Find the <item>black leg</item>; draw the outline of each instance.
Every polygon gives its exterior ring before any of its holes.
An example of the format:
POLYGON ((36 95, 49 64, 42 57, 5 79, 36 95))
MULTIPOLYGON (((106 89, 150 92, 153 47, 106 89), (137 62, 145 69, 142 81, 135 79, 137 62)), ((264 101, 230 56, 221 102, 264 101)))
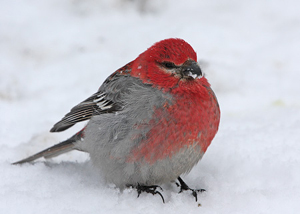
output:
POLYGON ((202 192, 206 190, 204 189, 192 189, 179 177, 178 176, 178 180, 180 184, 176 183, 178 187, 179 186, 180 186, 180 190, 179 193, 183 192, 184 191, 188 190, 192 191, 192 195, 196 198, 195 199, 197 203, 197 192, 202 192))
POLYGON ((160 192, 155 189, 159 188, 162 192, 163 190, 160 186, 156 185, 147 186, 138 184, 135 188, 136 188, 138 193, 138 198, 142 192, 150 193, 154 195, 156 194, 161 195, 159 196, 163 199, 162 200, 164 204, 165 202, 163 195, 160 192))

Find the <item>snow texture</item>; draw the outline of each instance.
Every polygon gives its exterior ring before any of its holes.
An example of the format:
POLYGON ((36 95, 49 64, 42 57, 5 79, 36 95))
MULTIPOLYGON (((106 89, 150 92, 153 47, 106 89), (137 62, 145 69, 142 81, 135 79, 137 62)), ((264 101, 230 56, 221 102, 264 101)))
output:
POLYGON ((300 213, 300 72, 299 67, 300 45, 300 2, 295 0, 252 1, 192 0, 181 1, 161 0, 65 0, 16 0, 0 2, 0 110, 1 114, 0 145, 0 213, 181 213, 250 213, 300 213), (192 187, 203 188, 208 191, 201 193, 197 204, 189 193, 177 194, 178 188, 174 185, 165 185, 162 193, 167 201, 164 205, 158 195, 143 194, 138 198, 135 190, 129 189, 121 192, 112 185, 104 183, 102 177, 94 172, 87 155, 79 152, 72 152, 48 161, 40 160, 33 165, 12 166, 11 163, 34 153, 65 139, 83 127, 82 123, 62 133, 49 133, 49 129, 74 106, 95 92, 109 74, 133 59, 157 41, 172 37, 185 39, 197 52, 201 67, 216 93, 219 100, 222 114, 219 132, 201 162, 183 179, 192 187))

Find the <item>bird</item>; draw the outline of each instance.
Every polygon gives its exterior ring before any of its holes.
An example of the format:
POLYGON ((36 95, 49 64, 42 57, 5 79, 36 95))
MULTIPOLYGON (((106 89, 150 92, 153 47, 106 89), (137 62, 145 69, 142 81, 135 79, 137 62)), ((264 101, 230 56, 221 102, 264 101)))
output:
POLYGON ((89 153, 94 169, 100 172, 107 182, 115 184, 120 189, 131 187, 136 188, 139 196, 142 192, 160 195, 164 203, 164 198, 160 191, 162 184, 174 182, 180 187, 180 192, 190 189, 197 202, 197 192, 204 191, 203 189, 192 189, 184 182, 180 176, 189 172, 201 159, 217 133, 220 121, 220 108, 215 94, 197 62, 197 55, 192 46, 182 39, 176 38, 169 38, 157 42, 141 54, 137 58, 114 72, 106 79, 95 93, 74 107, 58 122, 52 128, 49 132, 61 132, 82 121, 88 121, 84 128, 66 140, 29 157, 13 163, 15 165, 31 162, 41 157, 50 158, 73 150, 77 150, 89 153))

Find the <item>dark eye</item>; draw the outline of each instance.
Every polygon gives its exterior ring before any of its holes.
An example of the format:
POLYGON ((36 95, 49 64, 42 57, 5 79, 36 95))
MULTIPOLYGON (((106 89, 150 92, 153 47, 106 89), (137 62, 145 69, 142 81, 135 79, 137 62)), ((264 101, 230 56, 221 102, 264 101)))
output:
POLYGON ((170 62, 163 62, 162 64, 165 68, 170 69, 176 68, 177 67, 174 63, 170 62))

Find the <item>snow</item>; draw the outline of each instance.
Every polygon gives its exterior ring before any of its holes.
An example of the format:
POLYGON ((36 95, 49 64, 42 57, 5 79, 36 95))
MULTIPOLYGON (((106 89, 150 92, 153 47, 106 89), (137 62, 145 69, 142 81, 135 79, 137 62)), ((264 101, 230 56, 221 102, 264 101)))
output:
POLYGON ((61 1, 16 0, 0 2, 0 107, 1 116, 0 143, 0 210, 4 213, 204 213, 300 213, 300 83, 299 59, 300 53, 300 2, 295 0, 278 1, 194 0, 185 1, 157 0, 110 0, 73 0, 61 1), (160 197, 144 193, 138 198, 135 190, 129 189, 121 192, 112 185, 104 183, 101 176, 94 172, 87 155, 79 152, 71 152, 48 161, 39 160, 33 165, 12 166, 11 163, 48 147, 69 137, 84 125, 80 124, 62 133, 49 133, 50 128, 74 106, 94 93, 109 74, 133 59, 157 41, 172 37, 183 38, 192 45, 197 52, 201 67, 216 93, 220 104, 222 116, 218 134, 201 161, 184 179, 190 186, 208 190, 200 195, 197 204, 189 193, 177 194, 178 188, 174 185, 165 185, 163 193, 166 203, 162 203, 160 197))

